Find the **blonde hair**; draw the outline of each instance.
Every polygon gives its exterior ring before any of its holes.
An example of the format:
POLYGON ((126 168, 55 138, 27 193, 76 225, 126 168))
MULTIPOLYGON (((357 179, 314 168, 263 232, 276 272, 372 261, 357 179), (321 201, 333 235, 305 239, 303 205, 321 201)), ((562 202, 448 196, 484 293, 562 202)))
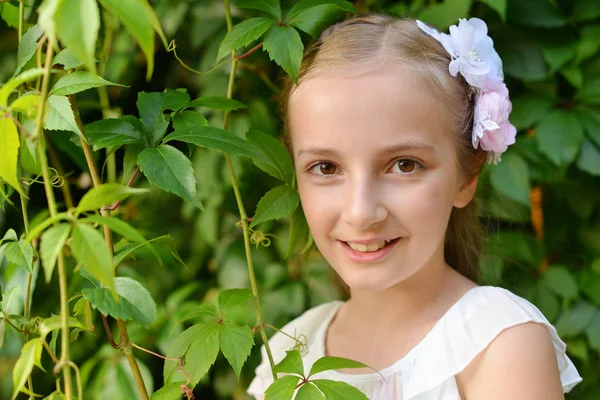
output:
MULTIPOLYGON (((472 89, 461 76, 453 77, 448 73, 450 57, 441 44, 420 30, 413 19, 401 19, 379 14, 370 14, 353 18, 329 27, 305 52, 301 66, 297 86, 287 76, 280 103, 281 112, 284 118, 285 143, 291 151, 291 139, 287 123, 288 102, 295 89, 304 81, 315 78, 338 67, 360 69, 379 68, 386 63, 390 63, 405 72, 442 104, 448 117, 447 128, 456 138, 458 167, 464 179, 470 179, 479 173, 484 159, 483 151, 474 149, 471 143, 471 135, 474 111, 472 89)), ((483 241, 483 229, 478 219, 475 198, 465 208, 453 208, 446 234, 444 252, 446 262, 456 270, 473 281, 478 281, 478 264, 483 241)))

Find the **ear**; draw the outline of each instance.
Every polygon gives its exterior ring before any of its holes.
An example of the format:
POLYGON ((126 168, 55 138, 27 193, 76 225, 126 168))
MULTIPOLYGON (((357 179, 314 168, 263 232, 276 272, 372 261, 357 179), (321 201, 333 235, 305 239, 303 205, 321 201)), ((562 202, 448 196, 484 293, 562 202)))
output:
POLYGON ((462 208, 468 205, 473 198, 475 194, 477 187, 479 174, 475 174, 463 184, 459 189, 455 197, 453 205, 458 208, 462 208))

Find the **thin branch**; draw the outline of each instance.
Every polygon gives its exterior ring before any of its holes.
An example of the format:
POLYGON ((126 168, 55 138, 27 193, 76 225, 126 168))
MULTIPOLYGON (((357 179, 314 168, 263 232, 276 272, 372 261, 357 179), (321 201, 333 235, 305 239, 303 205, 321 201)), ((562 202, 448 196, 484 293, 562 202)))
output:
POLYGON ((237 57, 238 60, 241 60, 247 57, 262 47, 264 42, 261 42, 249 50, 245 53, 237 57))
POLYGON ((172 40, 167 49, 168 52, 173 52, 175 57, 182 66, 188 70, 198 75, 206 75, 216 70, 230 61, 230 58, 225 58, 222 62, 217 64, 216 66, 209 70, 204 72, 200 71, 188 66, 177 54, 175 40, 172 40))
MULTIPOLYGON (((134 181, 138 175, 140 171, 140 166, 138 165, 129 180, 126 186, 131 187, 134 181)), ((120 199, 119 201, 114 202, 111 206, 106 207, 105 209, 109 211, 113 211, 117 208, 118 208, 121 203, 120 199)))
POLYGON ((112 333, 108 324, 107 317, 102 313, 100 313, 102 318, 104 328, 107 334, 110 343, 113 348, 118 349, 119 349, 119 345, 115 343, 112 333))

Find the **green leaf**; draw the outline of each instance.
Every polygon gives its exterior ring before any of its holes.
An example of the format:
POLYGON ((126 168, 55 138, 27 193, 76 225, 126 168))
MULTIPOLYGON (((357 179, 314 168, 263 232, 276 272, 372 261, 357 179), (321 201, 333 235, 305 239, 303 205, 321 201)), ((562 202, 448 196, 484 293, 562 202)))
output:
POLYGON ((546 155, 555 164, 559 166, 565 166, 574 161, 584 137, 582 126, 574 113, 562 110, 554 110, 541 121, 537 128, 535 136, 539 146, 539 150, 546 155))
POLYGON ((97 279, 110 289, 115 290, 115 283, 113 273, 111 254, 101 233, 88 225, 79 223, 74 227, 72 237, 71 248, 76 259, 90 275, 97 279))
POLYGON ((42 343, 38 337, 30 340, 22 347, 20 355, 13 369, 13 392, 12 399, 14 400, 22 389, 23 389, 28 378, 31 374, 34 365, 39 363, 41 357, 42 347, 42 343))
POLYGON ((2 150, 2 157, 0 157, 0 179, 4 180, 20 193, 24 194, 19 183, 17 172, 17 168, 20 142, 19 137, 15 123, 11 119, 0 117, 0 147, 2 150))
POLYGON ((83 289, 83 296, 88 299, 93 307, 99 309, 102 313, 111 315, 115 318, 120 318, 124 320, 133 320, 148 328, 157 319, 157 314, 156 305, 149 292, 142 284, 135 280, 127 277, 118 277, 114 279, 116 291, 119 296, 119 301, 117 301, 109 290, 105 288, 83 289))
POLYGON ((87 211, 93 211, 98 210, 117 201, 121 201, 132 195, 147 193, 148 189, 133 188, 118 184, 109 183, 107 184, 102 184, 89 190, 82 198, 80 201, 76 211, 76 215, 80 214, 87 211))
POLYGON ((258 203, 255 214, 250 225, 251 228, 263 222, 284 217, 289 215, 295 210, 299 203, 299 199, 298 192, 294 189, 286 185, 282 185, 274 188, 267 192, 263 198, 258 203))
POLYGON ((526 1, 512 1, 508 2, 507 17, 509 21, 513 21, 523 25, 547 28, 551 28, 560 27, 566 25, 567 21, 564 19, 559 10, 553 3, 547 0, 530 0, 526 1))
POLYGON ((37 49, 37 42, 43 33, 42 29, 37 25, 35 25, 30 28, 27 31, 22 37, 19 43, 17 55, 17 67, 15 71, 14 75, 18 74, 35 53, 37 49))
POLYGON ((0 349, 2 349, 4 342, 4 338, 5 334, 6 324, 4 319, 0 319, 0 349))
POLYGON ((299 71, 303 55, 303 51, 304 47, 300 36, 296 30, 290 26, 275 26, 267 35, 264 40, 264 48, 268 53, 271 60, 273 60, 285 70, 296 84, 298 81, 299 71))
POLYGON ((56 95, 68 95, 80 92, 89 89, 109 85, 125 87, 124 85, 108 81, 99 76, 87 71, 76 71, 69 74, 62 76, 54 85, 50 93, 56 95))
POLYGON ((502 156, 502 161, 492 169, 490 177, 492 185, 497 191, 518 202, 529 207, 529 196, 530 186, 529 169, 527 164, 516 152, 508 152, 502 156))
POLYGON ((321 32, 324 28, 332 23, 339 15, 345 11, 356 12, 356 10, 352 4, 345 1, 329 1, 317 2, 314 0, 304 0, 295 4, 290 11, 287 23, 309 34, 314 38, 318 37, 321 32), (310 3, 311 7, 307 7, 310 3))
POLYGON ((286 355, 284 359, 279 362, 275 367, 273 371, 276 373, 282 373, 295 374, 300 376, 304 376, 304 368, 301 356, 299 350, 292 350, 290 351, 286 351, 286 355))
MULTIPOLYGON (((511 25, 511 27, 500 30, 495 33, 493 38, 496 49, 502 60, 504 72, 508 75, 524 81, 537 81, 545 79, 548 74, 548 68, 541 49, 540 43, 532 38, 531 34, 527 31, 520 29, 515 25, 511 25)), ((508 20, 512 19, 509 16, 508 20)))
POLYGON ((509 0, 478 0, 481 2, 486 4, 497 12, 501 18, 501 19, 504 23, 506 21, 507 5, 507 1, 509 0))
POLYGON ((250 18, 234 26, 225 36, 218 49, 217 60, 219 60, 228 55, 233 51, 246 46, 257 40, 274 24, 273 20, 266 18, 250 18))
POLYGON ((600 311, 597 311, 591 322, 587 327, 586 332, 588 339, 590 347, 600 352, 600 311))
POLYGON ((18 237, 14 229, 11 228, 6 231, 3 237, 0 241, 0 244, 5 241, 18 241, 18 237))
POLYGON ((271 384, 265 393, 265 400, 292 400, 297 385, 298 385, 300 378, 296 376, 285 376, 278 379, 271 384))
POLYGON ((50 228, 42 234, 40 244, 40 251, 42 263, 44 270, 46 283, 49 283, 52 277, 53 270, 57 259, 71 231, 71 225, 66 223, 61 223, 50 228))
POLYGON ((92 72, 96 72, 96 61, 95 54, 96 44, 100 23, 100 19, 97 0, 61 0, 58 3, 54 17, 56 28, 56 32, 62 43, 72 51, 85 65, 92 72))
MULTIPOLYGON (((190 379, 189 386, 194 387, 214 363, 219 351, 219 327, 214 323, 205 323, 192 326, 183 332, 172 341, 167 353, 168 358, 176 358, 184 357, 185 363, 182 369, 189 374, 190 379)), ((166 360, 164 366, 163 375, 165 383, 177 382, 186 379, 185 375, 177 370, 178 363, 172 360, 166 360)))
POLYGON ((248 289, 228 289, 230 290, 225 290, 220 293, 218 298, 218 302, 220 310, 225 315, 227 311, 244 304, 253 298, 252 292, 248 289))
POLYGON ((458 19, 468 15, 472 4, 473 0, 447 0, 442 3, 434 5, 423 9, 423 11, 417 16, 421 20, 430 23, 442 29, 446 28, 453 24, 457 24, 458 19))
POLYGON ((33 274, 33 262, 34 252, 33 248, 30 243, 24 240, 20 240, 17 242, 12 242, 7 244, 4 251, 4 255, 7 260, 27 270, 28 272, 33 274))
POLYGON ((81 297, 75 304, 73 307, 74 316, 77 317, 77 321, 79 321, 83 329, 91 331, 94 331, 95 329, 93 322, 93 317, 92 312, 91 305, 88 299, 81 297))
POLYGON ((241 8, 246 8, 258 10, 263 11, 269 14, 279 21, 281 20, 281 9, 279 0, 237 0, 236 3, 236 7, 241 8))
POLYGON ((290 234, 287 252, 284 258, 287 259, 297 251, 301 251, 305 245, 309 242, 309 235, 310 235, 308 226, 302 207, 298 206, 292 215, 290 226, 290 234))
POLYGON ((577 22, 593 20, 600 17, 600 3, 598 2, 586 0, 574 0, 572 17, 574 21, 579 21, 577 22))
POLYGON ((580 170, 590 173, 591 175, 600 176, 600 150, 589 140, 585 138, 582 143, 581 150, 577 164, 580 170))
POLYGON ((177 195, 188 201, 201 210, 202 206, 196 195, 196 182, 193 168, 189 159, 177 149, 168 145, 161 145, 156 148, 146 148, 138 155, 138 162, 141 169, 151 183, 156 185, 162 189, 177 195))
POLYGON ((84 64, 73 53, 71 49, 65 47, 60 53, 56 55, 52 61, 52 65, 59 64, 63 65, 65 70, 74 69, 84 64))
POLYGON ((360 362, 345 358, 337 357, 322 357, 315 361, 310 370, 309 377, 315 374, 325 371, 332 370, 336 370, 344 368, 369 368, 368 366, 360 362))
POLYGON ((208 302, 203 302, 197 307, 196 307, 182 317, 178 322, 182 322, 190 320, 202 319, 207 317, 211 317, 214 321, 218 321, 220 318, 217 312, 217 309, 214 303, 208 302))
POLYGON ((585 132, 590 140, 595 143, 596 146, 600 147, 600 115, 591 110, 586 108, 574 110, 580 122, 584 128, 585 132))
POLYGON ((151 395, 151 400, 180 400, 183 395, 181 390, 181 386, 185 384, 185 381, 178 381, 180 382, 175 382, 167 384, 157 391, 151 395))
POLYGON ((19 23, 19 7, 13 5, 9 3, 0 4, 0 17, 6 22, 8 26, 13 28, 18 29, 19 23))
POLYGON ((187 114, 181 115, 175 116, 174 123, 175 131, 167 136, 164 140, 164 143, 175 140, 193 144, 197 146, 208 148, 234 155, 238 155, 255 158, 257 153, 255 148, 243 139, 228 131, 211 126, 191 126, 185 122, 187 114), (178 123, 182 120, 184 120, 183 124, 178 123))
POLYGON ((164 95, 164 100, 162 108, 164 112, 164 110, 171 110, 176 112, 185 107, 190 101, 190 97, 188 93, 181 90, 167 89, 164 95))
POLYGON ((294 399, 297 400, 314 400, 325 399, 325 397, 313 383, 307 382, 301 386, 296 395, 294 399))
POLYGON ((555 293, 567 299, 577 299, 579 290, 577 282, 571 273, 566 267, 554 265, 545 270, 541 277, 546 286, 555 293))
POLYGON ((144 125, 147 136, 147 143, 153 147, 160 142, 161 139, 165 134, 169 124, 168 120, 163 114, 166 95, 164 92, 151 92, 153 93, 140 92, 138 95, 137 106, 140 116, 140 118, 144 125))
POLYGON ((99 149, 115 146, 119 146, 127 144, 138 143, 143 143, 143 133, 138 130, 134 125, 122 119, 103 119, 88 124, 85 128, 89 142, 99 149))
POLYGON ((227 111, 231 111, 246 108, 246 105, 236 100, 225 97, 220 97, 217 96, 213 97, 201 97, 191 101, 190 103, 186 105, 186 108, 199 107, 204 107, 212 109, 227 111))
POLYGON ((341 10, 354 13, 358 13, 355 7, 351 2, 344 0, 300 0, 293 5, 288 12, 286 20, 289 23, 291 19, 296 17, 307 10, 318 6, 325 5, 332 5, 336 7, 341 10))
MULTIPOLYGON (((61 329, 62 325, 62 318, 59 316, 54 316, 52 317, 46 318, 41 321, 38 327, 38 331, 42 339, 45 339, 48 334, 53 331, 61 329)), ((86 329, 77 319, 72 317, 68 317, 67 326, 74 328, 78 328, 84 330, 86 329)))
POLYGON ((327 400, 368 400, 368 397, 358 389, 344 382, 341 382, 329 380, 314 380, 313 383, 324 393, 327 400))
POLYGON ((84 139, 83 135, 76 123, 74 114, 68 99, 66 96, 50 95, 46 101, 45 124, 45 128, 49 130, 65 130, 73 132, 83 139, 84 139))
POLYGON ((6 108, 8 104, 8 99, 10 95, 17 87, 26 82, 41 76, 44 72, 44 68, 33 68, 35 69, 30 69, 23 72, 18 76, 14 77, 4 84, 0 89, 0 107, 6 108))
POLYGON ((294 169, 291 157, 287 149, 280 141, 269 135, 258 130, 253 129, 247 132, 247 141, 259 150, 260 157, 255 157, 253 160, 255 165, 265 172, 278 179, 292 186, 294 179, 294 169))
POLYGON ((9 108, 13 110, 24 114, 28 117, 32 117, 37 114, 38 109, 40 100, 40 95, 30 92, 21 96, 11 103, 9 108))
POLYGON ((147 60, 147 70, 146 79, 149 80, 153 73, 154 61, 154 28, 156 24, 156 17, 152 9, 145 0, 130 0, 126 1, 118 0, 100 0, 101 5, 120 19, 134 37, 142 50, 147 60))
POLYGON ((246 361, 254 344, 254 340, 252 330, 247 326, 238 326, 226 321, 219 325, 219 341, 223 354, 233 368, 239 380, 242 367, 246 361))
POLYGON ((573 337, 583 332, 588 327, 592 320, 598 309, 589 303, 583 300, 580 300, 566 312, 561 315, 556 324, 556 328, 561 338, 568 338, 573 337))

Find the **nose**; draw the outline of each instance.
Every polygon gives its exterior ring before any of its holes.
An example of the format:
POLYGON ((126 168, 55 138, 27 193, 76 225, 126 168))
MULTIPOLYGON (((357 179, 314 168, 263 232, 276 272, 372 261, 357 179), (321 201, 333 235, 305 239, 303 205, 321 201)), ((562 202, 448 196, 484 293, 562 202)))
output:
POLYGON ((364 176, 364 178, 356 179, 352 182, 348 182, 348 186, 344 200, 345 206, 343 212, 343 221, 357 231, 364 231, 372 228, 386 219, 388 215, 387 208, 383 205, 382 196, 380 189, 374 180, 364 176))

